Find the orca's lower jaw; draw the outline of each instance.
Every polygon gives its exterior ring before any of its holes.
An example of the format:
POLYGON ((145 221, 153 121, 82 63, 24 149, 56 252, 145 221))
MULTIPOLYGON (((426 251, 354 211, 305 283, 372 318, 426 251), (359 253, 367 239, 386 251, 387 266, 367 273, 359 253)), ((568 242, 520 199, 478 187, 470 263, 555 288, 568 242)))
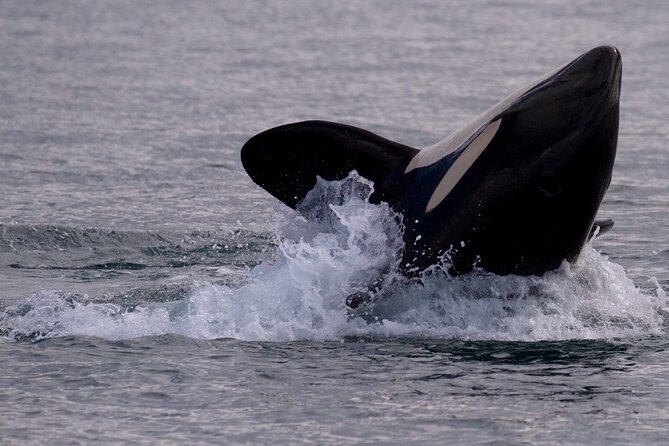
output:
MULTIPOLYGON (((614 48, 606 47, 591 51, 573 67, 586 75, 576 73, 571 76, 578 79, 590 76, 595 87, 582 88, 590 94, 578 98, 579 88, 568 94, 560 93, 562 99, 574 94, 576 103, 582 103, 582 107, 565 107, 572 112, 562 118, 570 126, 560 129, 559 124, 551 138, 553 142, 534 154, 536 163, 529 162, 526 168, 518 161, 516 189, 512 193, 490 198, 490 204, 484 206, 489 215, 481 214, 481 227, 466 234, 473 242, 453 253, 454 272, 467 272, 473 263, 487 271, 498 274, 539 275, 557 268, 565 261, 572 262, 577 260, 588 238, 601 203, 611 180, 617 146, 621 68, 620 56, 614 48), (588 72, 588 63, 593 68, 588 72)), ((524 125, 540 116, 529 105, 524 109, 519 109, 514 131, 519 143, 509 145, 519 147, 523 137, 539 125, 524 125)), ((514 159, 520 160, 523 152, 516 152, 514 159)), ((531 141, 542 141, 539 132, 531 141)), ((528 154, 532 152, 533 146, 529 144, 526 148, 528 154)), ((541 109, 553 113, 549 107, 543 105, 541 109)), ((555 89, 571 86, 567 82, 555 89)), ((555 114, 553 122, 557 122, 561 117, 555 114)), ((546 137, 551 134, 546 128, 546 137)))
POLYGON ((453 273, 467 273, 474 266, 495 274, 540 275, 560 267, 564 261, 572 262, 577 260, 589 236, 598 211, 611 180, 617 144, 618 120, 618 109, 617 104, 600 117, 598 124, 584 133, 583 138, 566 143, 575 145, 555 148, 564 154, 561 164, 534 174, 527 172, 527 181, 513 193, 491 198, 491 202, 483 205, 481 216, 472 217, 472 221, 479 221, 463 237, 464 247, 454 243, 457 249, 452 252, 453 273))

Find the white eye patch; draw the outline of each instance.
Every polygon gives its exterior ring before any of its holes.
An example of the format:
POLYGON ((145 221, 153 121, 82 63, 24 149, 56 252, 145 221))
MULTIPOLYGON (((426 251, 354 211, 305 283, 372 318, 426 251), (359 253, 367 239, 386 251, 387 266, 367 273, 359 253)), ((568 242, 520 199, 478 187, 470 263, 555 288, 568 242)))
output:
POLYGON ((498 119, 487 126, 469 145, 460 155, 448 170, 434 191, 426 207, 425 212, 429 212, 442 202, 482 153, 492 140, 500 127, 501 119, 498 119))

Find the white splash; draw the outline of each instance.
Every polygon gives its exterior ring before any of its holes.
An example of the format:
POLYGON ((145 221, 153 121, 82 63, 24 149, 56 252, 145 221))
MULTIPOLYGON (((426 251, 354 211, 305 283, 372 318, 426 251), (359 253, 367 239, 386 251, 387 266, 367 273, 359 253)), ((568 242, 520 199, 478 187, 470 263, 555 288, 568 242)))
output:
POLYGON ((622 267, 602 256, 590 245, 585 247, 579 261, 539 277, 497 276, 481 272, 453 278, 435 268, 419 281, 407 281, 393 274, 403 245, 399 217, 386 204, 370 205, 368 200, 373 190, 371 183, 354 173, 347 178, 333 183, 320 180, 298 208, 306 218, 297 215, 283 228, 274 263, 263 263, 252 270, 245 284, 238 289, 200 283, 188 297, 175 304, 147 304, 128 311, 115 304, 84 303, 49 292, 38 293, 7 309, 0 317, 0 330, 6 339, 35 338, 75 335, 95 336, 110 339, 123 339, 171 333, 197 338, 233 338, 252 341, 335 340, 350 336, 415 336, 486 340, 518 340, 522 341, 635 337, 662 333, 667 297, 659 286, 655 293, 641 292, 627 276, 622 267), (346 298, 356 292, 366 293, 372 285, 381 287, 378 300, 353 312, 344 305, 346 298))

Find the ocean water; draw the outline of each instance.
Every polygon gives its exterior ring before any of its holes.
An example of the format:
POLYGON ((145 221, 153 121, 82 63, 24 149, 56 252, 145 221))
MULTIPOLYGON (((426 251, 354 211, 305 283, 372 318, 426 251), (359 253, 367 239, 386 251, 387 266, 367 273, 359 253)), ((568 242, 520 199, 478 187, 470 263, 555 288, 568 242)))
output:
POLYGON ((0 443, 5 444, 214 444, 666 444, 669 427, 669 123, 669 4, 659 0, 636 5, 625 1, 397 1, 87 2, 0 1, 0 443), (355 125, 418 148, 433 144, 512 91, 593 46, 615 44, 624 56, 619 147, 612 183, 598 216, 616 220, 614 228, 585 247, 579 261, 540 277, 500 277, 481 272, 450 279, 435 269, 419 285, 391 273, 401 246, 401 227, 389 207, 366 202, 374 185, 354 174, 339 182, 320 182, 304 204, 325 217, 317 224, 304 221, 249 180, 240 165, 239 150, 248 137, 276 125, 304 119, 325 119, 355 125), (348 311, 344 299, 381 275, 385 283, 374 304, 348 311))

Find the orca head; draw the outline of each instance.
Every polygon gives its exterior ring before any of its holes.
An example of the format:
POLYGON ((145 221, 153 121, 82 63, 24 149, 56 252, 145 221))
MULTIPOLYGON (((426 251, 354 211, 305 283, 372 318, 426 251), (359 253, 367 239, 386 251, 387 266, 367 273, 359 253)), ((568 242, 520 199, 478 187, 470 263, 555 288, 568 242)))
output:
POLYGON ((241 150, 241 161, 251 179, 287 205, 295 208, 316 183, 318 176, 328 180, 343 179, 352 169, 374 182, 373 202, 386 201, 403 216, 405 246, 402 269, 405 273, 414 274, 434 264, 444 252, 450 252, 453 272, 468 272, 476 263, 484 269, 499 274, 537 275, 556 268, 565 260, 575 260, 589 235, 598 209, 610 181, 616 151, 621 77, 621 56, 615 47, 603 46, 591 50, 569 63, 556 69, 500 102, 443 141, 420 151, 348 125, 321 121, 307 121, 283 125, 263 132, 249 139, 241 150))
POLYGON ((621 58, 617 48, 602 46, 589 51, 497 104, 464 129, 443 142, 422 150, 408 165, 405 173, 406 181, 415 184, 401 204, 407 225, 407 243, 413 243, 415 252, 428 253, 423 257, 405 258, 412 267, 422 268, 434 262, 434 256, 452 247, 452 258, 455 272, 465 272, 477 262, 485 270, 500 274, 538 275, 558 267, 564 260, 572 261, 576 259, 588 237, 599 206, 610 182, 617 144, 620 88, 621 84, 621 58), (443 228, 443 221, 449 221, 448 228, 443 228))

